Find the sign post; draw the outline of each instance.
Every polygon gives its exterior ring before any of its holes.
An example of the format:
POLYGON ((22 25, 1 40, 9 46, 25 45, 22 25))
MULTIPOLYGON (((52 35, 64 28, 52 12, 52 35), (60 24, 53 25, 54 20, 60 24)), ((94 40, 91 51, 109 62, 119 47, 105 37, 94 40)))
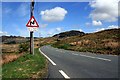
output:
POLYGON ((31 14, 30 15, 30 19, 27 24, 26 26, 27 26, 30 32, 30 54, 33 54, 34 56, 34 41, 33 32, 37 30, 39 26, 33 15, 34 7, 34 0, 32 0, 31 5, 31 10, 30 8, 31 14))

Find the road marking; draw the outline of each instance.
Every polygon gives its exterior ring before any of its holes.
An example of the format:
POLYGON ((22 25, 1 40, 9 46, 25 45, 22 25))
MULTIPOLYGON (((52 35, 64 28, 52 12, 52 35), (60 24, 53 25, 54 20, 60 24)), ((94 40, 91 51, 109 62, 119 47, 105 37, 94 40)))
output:
POLYGON ((60 50, 55 50, 58 51, 60 50))
POLYGON ((56 50, 57 52, 66 53, 64 51, 60 50, 56 50))
POLYGON ((110 56, 118 56, 116 55, 107 55, 110 56))
POLYGON ((79 56, 89 57, 90 58, 94 58, 106 61, 112 61, 110 59, 100 58, 101 57, 96 57, 84 55, 79 54, 81 55, 79 56))
POLYGON ((79 54, 71 53, 74 55, 78 55, 79 54))
POLYGON ((41 53, 42 54, 54 65, 56 65, 51 59, 40 50, 40 47, 39 50, 41 53))
POLYGON ((61 70, 58 71, 63 75, 63 77, 66 79, 70 79, 70 78, 69 75, 68 77, 66 73, 61 70))

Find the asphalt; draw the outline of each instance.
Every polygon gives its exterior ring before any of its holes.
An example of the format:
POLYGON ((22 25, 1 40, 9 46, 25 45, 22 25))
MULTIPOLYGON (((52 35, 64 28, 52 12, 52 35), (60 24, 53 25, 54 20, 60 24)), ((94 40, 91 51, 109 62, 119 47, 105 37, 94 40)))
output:
POLYGON ((88 52, 79 52, 66 50, 54 48, 48 45, 49 46, 44 46, 39 49, 57 65, 53 65, 50 61, 49 64, 49 78, 65 78, 65 75, 61 74, 60 71, 61 70, 68 76, 66 77, 73 78, 118 78, 118 56, 110 55, 95 54, 88 52))

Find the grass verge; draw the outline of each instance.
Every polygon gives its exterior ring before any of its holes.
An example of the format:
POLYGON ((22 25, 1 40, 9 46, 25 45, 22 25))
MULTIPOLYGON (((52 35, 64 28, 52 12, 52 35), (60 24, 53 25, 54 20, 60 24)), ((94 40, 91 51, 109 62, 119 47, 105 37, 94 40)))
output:
POLYGON ((3 79, 8 78, 42 78, 46 75, 47 71, 47 61, 43 55, 41 54, 40 53, 37 47, 35 50, 35 55, 29 54, 27 53, 25 54, 21 57, 14 61, 7 64, 2 65, 2 77, 3 79))

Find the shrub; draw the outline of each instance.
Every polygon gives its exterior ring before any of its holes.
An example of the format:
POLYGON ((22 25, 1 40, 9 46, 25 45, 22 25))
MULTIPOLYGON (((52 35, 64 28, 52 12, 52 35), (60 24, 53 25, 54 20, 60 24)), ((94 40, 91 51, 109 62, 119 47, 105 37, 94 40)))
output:
POLYGON ((8 41, 10 42, 6 42, 5 44, 16 44, 16 41, 8 41))
POLYGON ((70 46, 70 44, 64 44, 58 47, 59 48, 64 49, 68 49, 70 46))
POLYGON ((21 43, 19 46, 19 52, 27 52, 29 48, 29 44, 27 43, 21 43))
POLYGON ((108 46, 108 47, 103 48, 106 50, 112 51, 112 48, 108 46))

